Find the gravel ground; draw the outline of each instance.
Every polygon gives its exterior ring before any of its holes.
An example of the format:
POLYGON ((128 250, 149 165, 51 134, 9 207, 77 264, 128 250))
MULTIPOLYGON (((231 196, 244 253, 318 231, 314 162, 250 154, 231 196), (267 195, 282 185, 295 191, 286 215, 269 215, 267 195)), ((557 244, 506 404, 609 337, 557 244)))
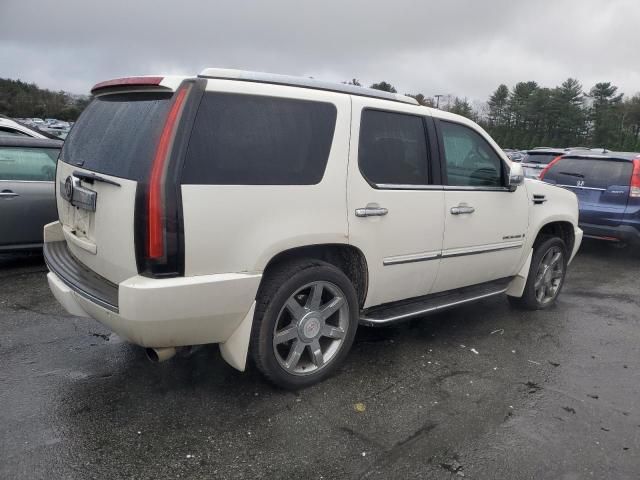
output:
POLYGON ((428 478, 525 479, 640 478, 640 250, 618 250, 587 240, 571 267, 563 293, 554 309, 542 312, 514 311, 502 297, 384 329, 361 328, 345 367, 332 379, 296 394, 271 388, 253 369, 243 374, 225 364, 215 347, 206 347, 159 365, 147 362, 141 349, 122 342, 95 321, 67 316, 49 292, 41 256, 0 256, 0 479, 101 478, 244 478, 323 479, 346 478, 428 478))

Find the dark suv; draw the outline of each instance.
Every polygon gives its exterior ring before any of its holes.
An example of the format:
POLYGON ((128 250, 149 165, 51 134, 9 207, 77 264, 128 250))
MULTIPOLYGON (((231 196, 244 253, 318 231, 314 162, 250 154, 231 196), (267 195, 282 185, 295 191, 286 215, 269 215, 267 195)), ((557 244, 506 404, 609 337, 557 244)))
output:
POLYGON ((548 183, 564 187, 575 192, 579 200, 579 226, 585 231, 583 236, 627 244, 640 245, 640 154, 624 152, 609 152, 598 154, 588 151, 572 152, 554 160, 541 172, 540 179, 548 183))

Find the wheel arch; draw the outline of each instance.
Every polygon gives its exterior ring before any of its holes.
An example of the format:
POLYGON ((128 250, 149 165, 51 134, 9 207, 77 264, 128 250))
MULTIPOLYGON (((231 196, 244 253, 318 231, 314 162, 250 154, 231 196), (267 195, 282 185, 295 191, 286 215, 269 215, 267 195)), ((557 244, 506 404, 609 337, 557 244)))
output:
POLYGON ((268 275, 269 270, 275 266, 290 261, 304 259, 312 259, 321 260, 333 265, 339 269, 350 279, 353 284, 357 294, 359 306, 363 306, 366 298, 368 287, 368 269, 366 259, 361 250, 354 246, 346 244, 327 243, 329 244, 315 244, 295 247, 284 250, 272 256, 264 268, 263 281, 268 275))
POLYGON ((543 224, 537 231, 533 244, 534 249, 542 240, 546 236, 556 236, 563 240, 563 241, 567 247, 567 255, 570 256, 573 250, 575 243, 575 233, 574 226, 571 222, 564 220, 556 220, 543 224))

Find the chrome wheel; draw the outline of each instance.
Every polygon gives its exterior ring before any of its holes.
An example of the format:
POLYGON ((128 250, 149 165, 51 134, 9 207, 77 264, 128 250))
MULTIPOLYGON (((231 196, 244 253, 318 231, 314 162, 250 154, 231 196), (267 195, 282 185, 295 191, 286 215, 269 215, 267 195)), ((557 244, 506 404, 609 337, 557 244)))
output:
POLYGON ((539 264, 535 279, 534 288, 537 301, 541 304, 547 304, 553 301, 558 293, 562 283, 564 275, 564 254, 560 247, 553 245, 545 254, 539 264))
POLYGON ((291 295, 278 314, 273 333, 273 349, 279 365, 290 374, 303 375, 314 373, 327 366, 336 355, 342 346, 349 327, 349 306, 344 293, 337 285, 324 281, 317 281, 305 285, 291 295))

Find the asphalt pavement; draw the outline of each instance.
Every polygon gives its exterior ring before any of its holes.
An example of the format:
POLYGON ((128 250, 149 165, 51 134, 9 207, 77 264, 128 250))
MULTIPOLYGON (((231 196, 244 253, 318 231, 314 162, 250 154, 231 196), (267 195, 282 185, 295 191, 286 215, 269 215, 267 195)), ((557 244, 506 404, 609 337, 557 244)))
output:
POLYGON ((572 265, 558 304, 547 312, 514 311, 503 296, 385 329, 360 328, 347 364, 331 379, 295 394, 269 386, 253 368, 243 374, 226 365, 215 346, 204 347, 159 365, 148 362, 141 348, 126 344, 95 321, 68 316, 48 291, 44 261, 37 255, 0 255, 0 479, 159 479, 164 478, 277 479, 426 479, 640 479, 640 250, 618 249, 587 240, 572 265))

